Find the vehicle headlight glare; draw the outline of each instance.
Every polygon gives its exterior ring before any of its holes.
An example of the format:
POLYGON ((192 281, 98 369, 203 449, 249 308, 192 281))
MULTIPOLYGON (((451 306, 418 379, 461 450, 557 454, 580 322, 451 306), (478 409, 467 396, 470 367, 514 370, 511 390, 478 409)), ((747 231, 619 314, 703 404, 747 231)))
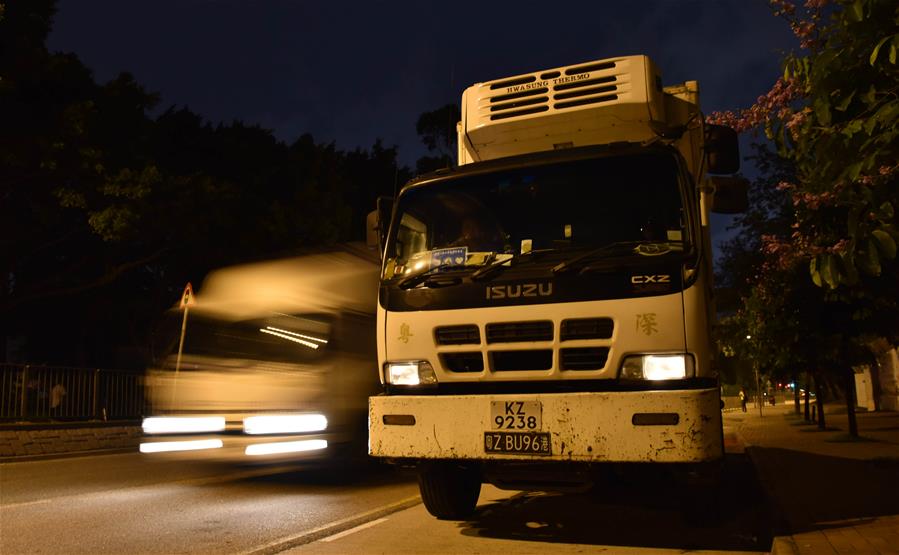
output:
POLYGON ((676 354, 678 355, 661 354, 657 355, 639 355, 626 357, 622 364, 620 376, 623 379, 667 380, 693 377, 694 371, 692 355, 676 354))
POLYGON ((189 433, 206 433, 223 431, 226 427, 226 422, 224 417, 218 416, 210 417, 148 417, 143 419, 142 424, 142 429, 145 434, 166 434, 189 433))
POLYGON ((388 362, 385 366, 385 373, 386 381, 393 385, 405 385, 409 386, 428 385, 433 385, 437 383, 436 375, 432 366, 428 361, 405 361, 403 362, 388 362))
POLYGON ((251 435, 268 434, 302 433, 322 431, 327 429, 328 422, 326 417, 321 414, 273 414, 271 415, 263 415, 251 416, 244 419, 244 432, 251 435))

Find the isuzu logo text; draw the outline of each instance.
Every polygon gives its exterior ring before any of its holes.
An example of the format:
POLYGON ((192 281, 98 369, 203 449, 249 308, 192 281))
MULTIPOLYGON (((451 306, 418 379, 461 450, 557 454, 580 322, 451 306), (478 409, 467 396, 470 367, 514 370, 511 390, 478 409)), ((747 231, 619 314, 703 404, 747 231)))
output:
POLYGON ((552 295, 553 287, 553 283, 527 283, 527 284, 491 286, 486 288, 486 299, 511 299, 525 297, 540 297, 552 295))

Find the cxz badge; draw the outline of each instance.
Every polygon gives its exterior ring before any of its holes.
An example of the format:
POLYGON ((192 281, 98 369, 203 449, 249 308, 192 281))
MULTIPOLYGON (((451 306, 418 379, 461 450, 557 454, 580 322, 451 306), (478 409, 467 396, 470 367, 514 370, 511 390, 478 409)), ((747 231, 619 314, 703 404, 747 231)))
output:
POLYGON ((671 276, 667 274, 662 275, 635 275, 631 276, 631 283, 639 285, 645 284, 662 283, 671 283, 671 276))

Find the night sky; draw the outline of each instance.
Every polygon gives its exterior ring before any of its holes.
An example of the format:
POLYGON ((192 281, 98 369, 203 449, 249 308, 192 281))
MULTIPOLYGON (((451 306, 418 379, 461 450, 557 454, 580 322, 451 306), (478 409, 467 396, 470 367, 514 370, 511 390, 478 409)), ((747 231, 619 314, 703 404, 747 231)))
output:
MULTIPOLYGON (((704 112, 748 106, 780 76, 780 54, 797 46, 786 23, 772 15, 764 0, 671 0, 619 2, 477 2, 256 0, 61 0, 49 44, 50 50, 75 52, 102 83, 123 71, 130 71, 143 86, 161 95, 160 110, 172 105, 186 106, 213 122, 239 120, 272 129, 277 137, 289 142, 308 132, 319 142, 334 141, 339 149, 368 148, 380 137, 387 146, 398 145, 401 161, 411 167, 424 150, 414 130, 418 115, 451 102, 458 103, 463 89, 475 82, 607 57, 646 53, 659 65, 665 85, 698 79, 704 112)), ((716 233, 720 238, 724 220, 716 220, 716 233)))

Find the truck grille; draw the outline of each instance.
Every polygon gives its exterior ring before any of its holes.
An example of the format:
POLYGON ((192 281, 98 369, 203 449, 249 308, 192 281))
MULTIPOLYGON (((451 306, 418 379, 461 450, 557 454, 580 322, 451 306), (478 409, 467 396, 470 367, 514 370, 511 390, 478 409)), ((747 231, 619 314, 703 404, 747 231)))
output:
POLYGON ((541 350, 503 351, 492 351, 490 354, 492 361, 492 371, 541 370, 549 370, 552 366, 553 352, 550 348, 541 350))
POLYGON ((484 369, 483 355, 479 352, 460 352, 458 353, 440 353, 440 359, 444 369, 454 372, 482 372, 484 369))
POLYGON ((605 369, 610 353, 610 343, 615 327, 613 319, 605 317, 563 319, 556 330, 555 322, 549 320, 506 322, 490 322, 483 324, 466 324, 434 327, 434 336, 440 363, 444 371, 454 373, 473 373, 523 371, 544 371, 552 369, 555 363, 560 371, 597 371, 605 369), (552 343, 557 336, 561 342, 582 341, 569 347, 552 343), (484 343, 481 342, 480 325, 484 325, 484 343), (473 345, 467 350, 458 350, 457 346, 473 345))
POLYGON ((531 322, 521 322, 499 323, 488 324, 486 327, 486 339, 488 344, 495 343, 527 342, 538 341, 552 341, 553 337, 553 323, 550 321, 535 321, 531 322))
POLYGON ((612 320, 608 318, 588 318, 586 319, 575 319, 563 320, 561 324, 560 337, 561 341, 585 339, 611 339, 614 328, 614 324, 612 320))
POLYGON ((449 345, 480 344, 480 337, 478 328, 475 324, 466 325, 443 326, 435 328, 435 338, 437 345, 449 345))
POLYGON ((605 367, 609 352, 609 349, 605 347, 591 347, 587 348, 566 348, 560 350, 560 365, 562 370, 598 370, 605 367))

